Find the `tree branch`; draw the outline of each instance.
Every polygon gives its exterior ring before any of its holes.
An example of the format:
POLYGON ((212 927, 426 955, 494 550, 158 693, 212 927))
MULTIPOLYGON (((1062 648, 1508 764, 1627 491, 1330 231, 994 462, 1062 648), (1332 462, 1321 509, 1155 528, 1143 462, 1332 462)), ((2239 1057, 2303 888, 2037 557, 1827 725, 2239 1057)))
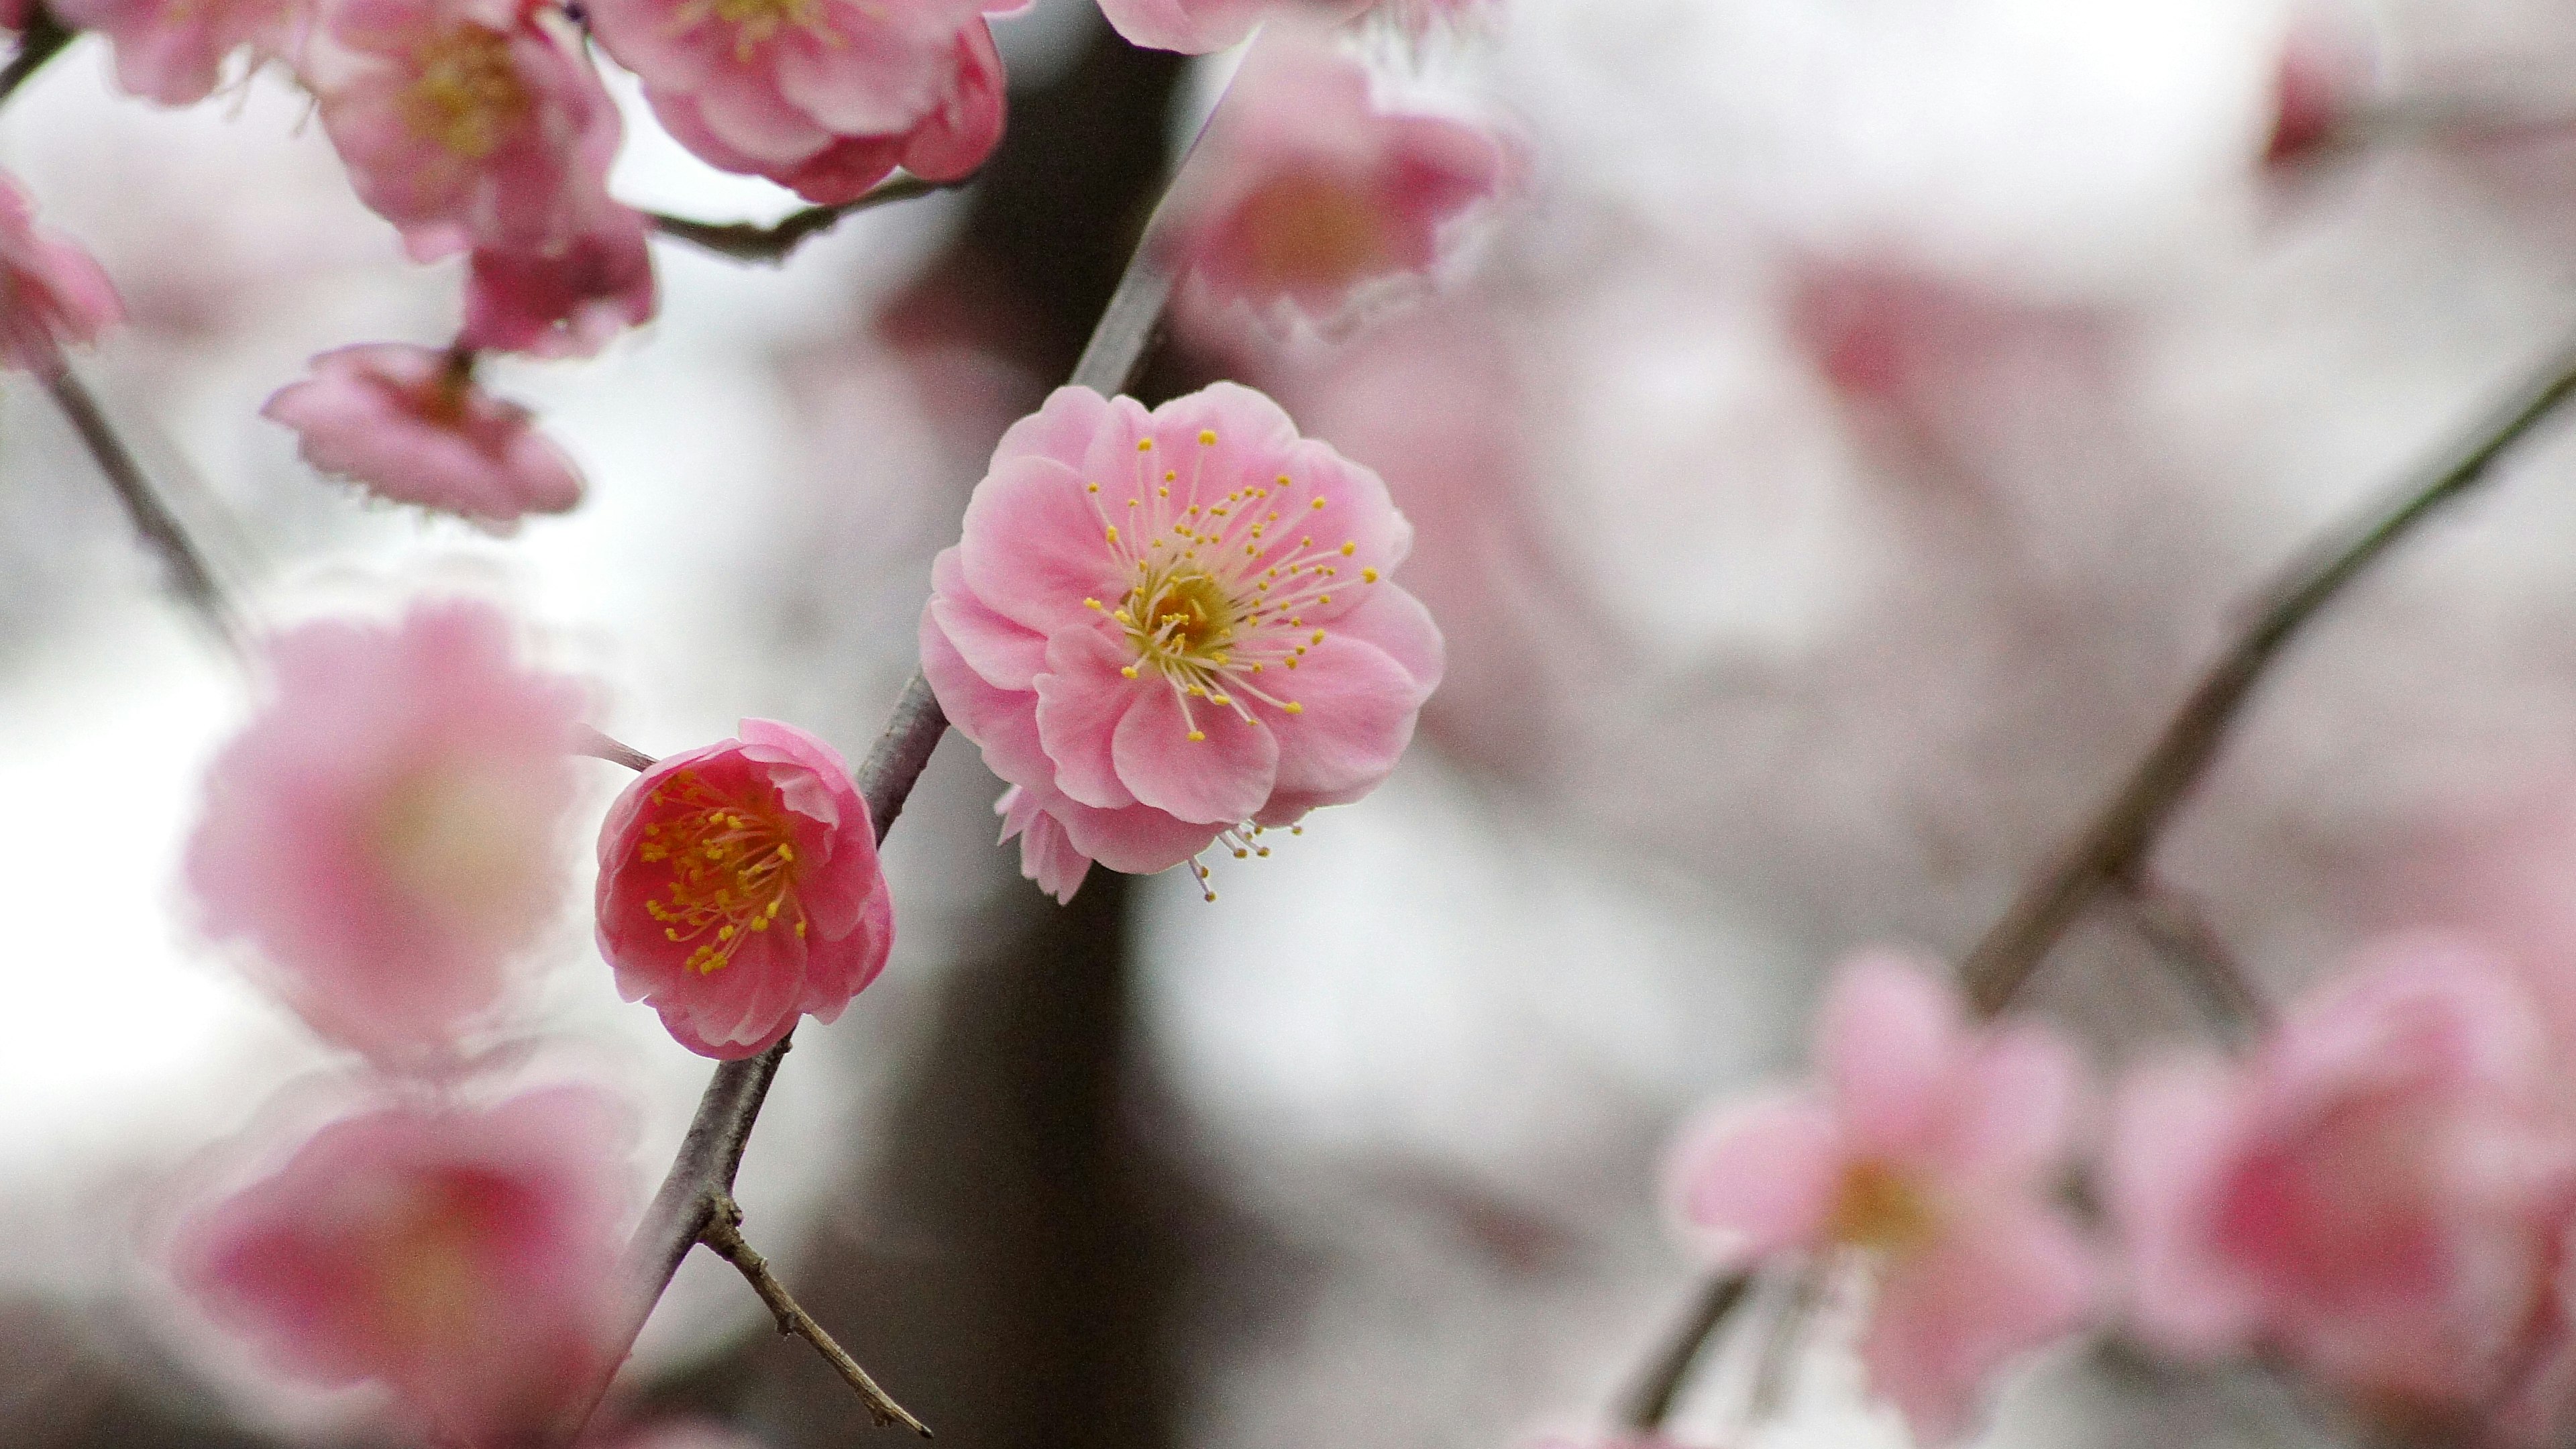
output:
POLYGON ((78 32, 66 26, 42 3, 30 7, 17 50, 5 67, 0 67, 0 102, 4 102, 75 39, 78 32))
POLYGON ((136 532, 161 556, 168 570, 170 585, 227 648, 239 656, 245 648, 244 626, 207 562, 176 516, 169 510, 92 395, 65 360, 56 357, 54 366, 42 375, 41 382, 83 442, 126 509, 136 532))
POLYGON ((2576 350, 2558 356, 2527 386, 2391 501, 2338 532, 2277 583, 2256 622, 2208 670, 2145 757, 2089 824, 2017 898, 1961 965, 1963 983, 1976 1008, 1991 1015, 2008 1005, 2099 891, 2141 871, 2163 828, 2199 781, 2263 676, 2294 637, 2349 584, 2430 515, 2484 479, 2496 461, 2576 393, 2576 350))
POLYGON ((1712 1276, 1624 1398, 1618 1417, 1624 1426, 1641 1434, 1652 1434, 1665 1426, 1691 1373, 1712 1338, 1745 1300, 1754 1281, 1749 1273, 1737 1271, 1712 1276))
POLYGON ((2195 900, 2150 875, 2121 881, 2115 896, 2149 944, 2173 964, 2213 1024, 2239 1045, 2252 1040, 2271 1024, 2273 1013, 2232 951, 2195 900))
POLYGON ((970 184, 972 176, 949 182, 932 182, 909 176, 899 176, 882 183, 857 199, 836 205, 807 207, 767 226, 750 223, 711 223, 654 212, 643 213, 657 232, 736 261, 781 264, 807 239, 830 230, 844 217, 880 206, 913 199, 970 184))
POLYGON ((652 757, 587 725, 576 725, 571 752, 622 765, 639 773, 650 768, 655 762, 652 757))
POLYGON ((781 1335, 805 1338, 857 1392, 879 1428, 899 1423, 926 1439, 933 1436, 926 1425, 886 1394, 875 1381, 794 1298, 770 1270, 765 1258, 750 1247, 739 1231, 742 1213, 729 1196, 720 1203, 699 1239, 738 1269, 772 1312, 781 1335))

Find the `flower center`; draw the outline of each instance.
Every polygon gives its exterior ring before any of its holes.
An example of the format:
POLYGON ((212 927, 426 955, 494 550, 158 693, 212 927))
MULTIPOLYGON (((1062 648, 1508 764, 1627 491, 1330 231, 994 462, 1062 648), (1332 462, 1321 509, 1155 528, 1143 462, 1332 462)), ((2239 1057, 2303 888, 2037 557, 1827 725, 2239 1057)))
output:
POLYGON ((1239 224, 1249 245, 1255 283, 1267 290, 1338 284, 1390 269, 1388 238, 1380 216, 1365 197, 1350 187, 1318 173, 1301 171, 1283 175, 1258 188, 1243 201, 1239 224))
POLYGON ((480 161, 499 149, 533 109, 533 101, 514 64, 507 33, 467 21, 439 33, 422 44, 415 57, 416 73, 402 100, 403 120, 413 133, 465 159, 480 161))
POLYGON ((788 26, 810 31, 831 45, 847 43, 823 22, 823 0, 689 0, 678 11, 673 33, 682 33, 710 18, 733 29, 736 63, 749 63, 756 48, 788 26))
POLYGON ((664 890, 644 903, 648 915, 664 924, 666 938, 673 943, 697 943, 685 966, 703 976, 727 967, 745 938, 771 929, 785 909, 793 908, 793 932, 801 940, 808 934, 808 919, 795 897, 797 870, 791 829, 772 811, 721 795, 695 771, 683 769, 657 786, 650 797, 638 857, 643 864, 668 866, 669 878, 664 890))
POLYGON ((1892 1253, 1921 1245, 1932 1236, 1939 1223, 1934 1205, 1916 1185, 1903 1174, 1881 1162, 1863 1159, 1846 1169, 1825 1226, 1828 1240, 1845 1245, 1892 1253))
POLYGON ((1221 665, 1220 647, 1234 636, 1234 604, 1218 581, 1202 569, 1185 568, 1166 571, 1140 581, 1128 597, 1126 632, 1142 658, 1159 656, 1173 664, 1221 665))

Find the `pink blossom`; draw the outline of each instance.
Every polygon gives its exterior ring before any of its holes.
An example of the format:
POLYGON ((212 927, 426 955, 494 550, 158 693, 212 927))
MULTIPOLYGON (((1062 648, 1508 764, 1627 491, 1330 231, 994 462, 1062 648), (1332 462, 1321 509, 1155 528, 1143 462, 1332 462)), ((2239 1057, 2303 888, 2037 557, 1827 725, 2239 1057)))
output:
POLYGON ((473 383, 465 355, 402 344, 345 346, 314 358, 312 378, 284 387, 266 402, 261 414, 298 432, 304 459, 320 472, 352 480, 381 498, 463 516, 492 527, 507 527, 527 514, 566 512, 582 499, 582 481, 562 454, 533 428, 526 409, 490 396, 473 383))
POLYGON ((2139 1330, 2173 1351, 2209 1357, 2261 1343, 2346 1387, 2366 1406, 2412 1419, 2474 1409, 2508 1390, 2537 1314, 2543 1313, 2566 1219, 2569 1143, 2539 1115, 2549 1072, 2533 1004, 2498 963, 2470 948, 2433 937, 2390 940, 2345 978, 2305 1001, 2243 1067, 2180 1060, 2140 1071, 2123 1090, 2107 1188, 2129 1247, 2139 1330))
POLYGON ((324 31, 351 56, 351 72, 319 86, 321 119, 362 200, 400 228, 413 257, 426 261, 478 246, 516 253, 551 253, 578 240, 604 202, 606 174, 621 139, 618 114, 582 46, 518 0, 339 0, 325 13, 324 31))
POLYGON ((825 742, 785 724, 746 718, 740 736, 665 759, 637 778, 612 807, 600 833, 597 934, 624 998, 652 1003, 675 1039, 701 1055, 729 1059, 755 1055, 789 1034, 802 1014, 829 1023, 883 969, 892 941, 891 899, 880 869, 869 812, 840 756, 825 742))
POLYGON ((1240 301, 1258 314, 1287 310, 1327 324, 1339 318, 1366 284, 1428 271, 1440 255, 1442 237, 1470 207, 1497 194, 1505 172, 1502 148, 1472 125, 1430 116, 1389 114, 1372 105, 1366 69, 1318 42, 1285 34, 1261 42, 1246 61, 1178 198, 1174 249, 1193 268, 1198 304, 1222 308, 1240 301))
POLYGON ((542 357, 589 357, 621 331, 650 321, 656 310, 656 282, 647 242, 647 224, 640 213, 612 202, 602 205, 589 227, 555 252, 516 252, 479 247, 473 252, 465 296, 465 321, 457 342, 460 348, 520 352, 542 357))
POLYGON ((253 1342, 275 1370, 322 1387, 380 1381, 406 1413, 445 1442, 497 1447, 542 1422, 596 1354, 617 1283, 616 1262, 627 1185, 619 1146, 632 1132, 618 1105, 587 1089, 558 1088, 520 1096, 487 1110, 394 1107, 340 1120, 313 1136, 275 1173, 183 1221, 172 1249, 176 1277, 217 1324, 253 1342))
POLYGON ((94 260, 77 245, 34 222, 34 204, 14 178, 0 172, 0 365, 46 373, 58 366, 58 349, 65 344, 91 344, 109 327, 123 320, 122 306, 112 284, 94 260))
POLYGON ((999 133, 999 60, 983 30, 984 11, 1012 8, 989 0, 592 0, 590 20, 603 48, 644 81, 648 99, 672 135, 712 164, 786 180, 814 167, 810 179, 817 189, 846 200, 847 178, 863 167, 825 154, 859 141, 870 155, 885 151, 888 165, 924 127, 936 133, 990 106, 990 124, 965 125, 986 143, 961 170, 926 136, 924 159, 948 161, 959 176, 977 165, 999 133))
POLYGON ((1681 1205, 1688 1221, 1717 1235, 1720 1256, 1737 1263, 1789 1251, 1862 1254, 1876 1266, 1877 1292, 1860 1350, 1874 1387, 1896 1405, 1924 1440, 1954 1439, 1968 1426, 1980 1390, 2006 1362, 2080 1327, 2096 1299, 2098 1271, 2086 1242, 2051 1197, 2066 1163, 2080 1086, 2074 1059, 2052 1036, 2033 1026, 1970 1029, 1954 990, 1913 963, 1890 956, 1862 956, 1841 967, 1824 1010, 1815 1047, 1825 1088, 1766 1094, 1719 1113, 1702 1126, 1676 1162, 1681 1205))
POLYGON ((988 26, 979 16, 957 32, 949 76, 926 109, 902 127, 884 132, 835 135, 814 151, 784 163, 734 145, 711 125, 704 105, 686 93, 656 94, 656 113, 670 133, 697 156, 722 169, 766 176, 819 205, 838 205, 862 196, 899 167, 933 183, 963 180, 980 168, 1000 141, 1006 117, 1006 76, 988 26))
POLYGON ((397 625, 327 619, 280 634, 267 644, 268 698, 257 717, 218 754, 207 775, 205 809, 187 850, 186 871, 207 934, 256 947, 268 979, 323 1033, 382 1056, 437 1050, 499 996, 506 960, 532 943, 558 904, 563 874, 556 848, 575 782, 565 748, 583 699, 572 680, 533 672, 516 660, 510 624, 489 604, 450 599, 416 603, 397 625))
POLYGON ((1316 23, 1335 23, 1368 11, 1378 0, 1101 0, 1102 11, 1119 34, 1134 45, 1198 55, 1224 49, 1243 41, 1271 11, 1289 11, 1316 23))
POLYGON ((1441 635, 1416 600, 1386 577, 1409 551, 1411 531, 1375 473, 1298 434, 1289 417, 1260 393, 1225 382, 1155 409, 1068 386, 1005 434, 967 508, 961 543, 938 556, 920 631, 924 669, 952 725, 982 747, 986 763, 1015 789, 1002 800, 1007 832, 1023 839, 1023 873, 1065 899, 1094 860, 1131 872, 1161 871, 1223 839, 1245 854, 1252 829, 1290 825, 1312 808, 1361 798, 1390 772, 1442 670, 1441 635))
POLYGON ((51 9, 73 28, 101 32, 114 44, 117 81, 128 93, 168 106, 188 105, 204 99, 221 84, 225 60, 247 46, 258 59, 290 52, 306 8, 297 0, 53 0, 51 9))

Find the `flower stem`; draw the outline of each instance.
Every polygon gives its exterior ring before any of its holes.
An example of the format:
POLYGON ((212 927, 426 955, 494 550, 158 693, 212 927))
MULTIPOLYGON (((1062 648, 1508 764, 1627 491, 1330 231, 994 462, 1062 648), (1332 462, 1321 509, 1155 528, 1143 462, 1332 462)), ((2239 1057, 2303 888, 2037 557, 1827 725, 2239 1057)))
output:
POLYGON ((807 239, 828 231, 844 217, 883 205, 909 200, 968 185, 973 176, 950 182, 932 182, 900 175, 847 202, 836 205, 807 207, 767 226, 750 223, 712 223, 655 212, 644 213, 655 231, 737 261, 781 264, 807 239))
POLYGON ((1744 1302, 1754 1281, 1749 1273, 1731 1271, 1713 1276, 1691 1304, 1690 1309, 1663 1341, 1663 1346, 1626 1395, 1619 1419, 1624 1426, 1643 1435, 1659 1431, 1670 1418, 1681 1391, 1712 1338, 1744 1302))
POLYGON ((171 586, 222 644, 238 657, 244 650, 243 624, 204 556, 174 513, 168 508, 89 390, 66 362, 58 359, 41 379, 52 399, 74 428, 126 510, 139 536, 164 559, 171 586))
POLYGON ((927 1426, 888 1395, 787 1290, 770 1269, 764 1257, 752 1248, 738 1230, 742 1215, 739 1207, 727 1196, 702 1232, 700 1240, 738 1269, 771 1311, 782 1336, 804 1337, 856 1391, 879 1427, 900 1424, 926 1439, 933 1436, 927 1426))

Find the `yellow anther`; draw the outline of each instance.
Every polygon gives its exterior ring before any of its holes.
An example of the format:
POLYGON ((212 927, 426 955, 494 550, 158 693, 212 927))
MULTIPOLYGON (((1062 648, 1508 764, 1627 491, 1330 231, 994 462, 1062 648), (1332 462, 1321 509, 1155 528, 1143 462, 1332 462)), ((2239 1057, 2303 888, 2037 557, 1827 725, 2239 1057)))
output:
POLYGON ((1326 505, 1326 500, 1319 496, 1314 499, 1311 504, 1311 508, 1315 510, 1322 510, 1326 505))
POLYGON ((1138 669, 1134 666, 1124 666, 1121 670, 1122 675, 1129 679, 1134 679, 1138 677, 1138 669))
POLYGON ((1325 631, 1318 629, 1313 632, 1309 642, 1312 644, 1320 644, 1326 637, 1325 631))
POLYGON ((1097 482, 1086 482, 1086 491, 1095 495, 1101 491, 1100 486, 1097 482))
POLYGON ((1217 442, 1217 434, 1212 430, 1202 430, 1197 437, 1201 445, 1212 446, 1217 442))
POLYGON ((1356 541, 1346 541, 1339 551, 1345 557, 1354 556, 1356 549, 1356 541))
POLYGON ((1102 602, 1095 598, 1087 597, 1082 601, 1085 608, 1095 611, 1103 611, 1105 607, 1102 602))
POLYGON ((1149 437, 1138 440, 1137 449, 1140 453, 1149 452, 1154 448, 1154 440, 1149 437))
POLYGON ((1193 742, 1203 742, 1206 738, 1205 732, 1194 729, 1189 732, 1188 739, 1193 742))
POLYGON ((1119 541, 1119 529, 1113 525, 1106 528, 1106 536, 1108 542, 1115 543, 1119 541))
POLYGON ((1379 580, 1380 575, 1378 570, 1372 567, 1363 569, 1362 576, 1364 582, 1373 584, 1379 580))
POLYGON ((1303 710, 1302 703, 1291 701, 1283 706, 1285 713, 1292 715, 1302 714, 1303 710))

